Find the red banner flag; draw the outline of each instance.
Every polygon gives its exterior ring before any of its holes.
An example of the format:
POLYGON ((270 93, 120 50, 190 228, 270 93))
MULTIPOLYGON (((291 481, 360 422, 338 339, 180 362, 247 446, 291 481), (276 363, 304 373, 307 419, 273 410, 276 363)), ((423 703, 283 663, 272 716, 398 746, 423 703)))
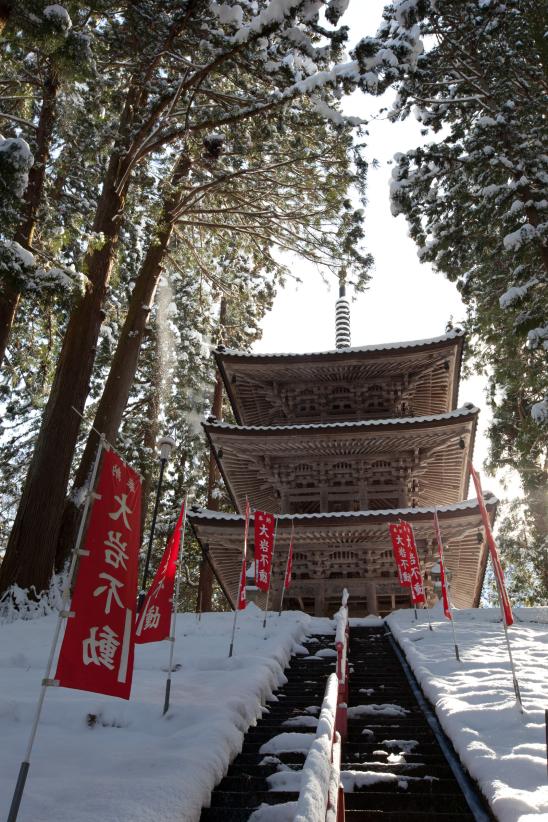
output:
POLYGON ((421 571, 419 558, 412 527, 409 523, 403 522, 407 533, 407 545, 409 553, 409 560, 411 580, 411 588, 412 598, 415 605, 425 604, 426 600, 423 579, 421 571))
POLYGON ((261 590, 266 591, 269 589, 272 561, 275 523, 275 519, 273 515, 269 513, 260 511, 256 511, 254 517, 254 535, 255 557, 255 584, 261 590))
POLYGON ((184 528, 185 514, 185 505, 183 501, 175 528, 167 544, 162 560, 147 594, 142 610, 138 616, 135 635, 135 642, 139 644, 164 640, 170 637, 173 605, 174 588, 182 534, 184 528))
POLYGON ((409 554, 404 523, 389 524, 389 529, 392 541, 394 557, 398 570, 400 586, 405 587, 410 587, 411 585, 409 554))
POLYGON ((389 528, 392 538, 394 552, 400 577, 400 584, 404 587, 410 587, 413 605, 422 604, 426 602, 423 582, 418 554, 411 525, 401 519, 398 524, 390 524, 389 528))
POLYGON ((447 589, 443 557, 443 550, 441 534, 437 512, 436 510, 434 513, 434 524, 438 548, 440 571, 440 576, 444 613, 446 617, 451 620, 452 616, 447 589))
POLYGON ((134 646, 133 630, 136 604, 138 559, 140 536, 141 482, 139 476, 113 451, 105 451, 96 493, 80 559, 77 579, 71 603, 72 616, 68 620, 57 666, 56 678, 61 686, 111 695, 129 699, 132 681, 134 646))
POLYGON ((291 582, 292 567, 293 553, 293 544, 294 532, 292 526, 288 556, 284 580, 284 587, 286 590, 289 589, 291 582))
POLYGON ((469 462, 470 471, 476 491, 479 506, 483 523, 485 534, 491 557, 500 597, 501 606, 506 626, 511 626, 514 621, 510 602, 505 584, 504 573, 500 561, 495 541, 492 533, 490 519, 485 504, 479 475, 475 470, 471 462, 469 462))

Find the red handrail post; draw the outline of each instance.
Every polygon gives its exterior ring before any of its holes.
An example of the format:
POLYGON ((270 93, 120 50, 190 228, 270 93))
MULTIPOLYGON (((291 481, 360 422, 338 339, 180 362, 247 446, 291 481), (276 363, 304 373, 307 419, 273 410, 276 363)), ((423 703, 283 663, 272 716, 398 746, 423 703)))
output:
POLYGON ((343 784, 339 784, 338 794, 337 813, 336 822, 344 822, 345 818, 345 810, 344 791, 343 784))

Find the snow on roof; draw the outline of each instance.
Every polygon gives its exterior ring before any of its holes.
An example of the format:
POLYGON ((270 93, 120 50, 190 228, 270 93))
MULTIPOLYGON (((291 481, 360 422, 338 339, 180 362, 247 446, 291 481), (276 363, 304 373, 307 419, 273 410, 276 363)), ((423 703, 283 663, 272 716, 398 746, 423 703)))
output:
POLYGON ((422 416, 389 418, 358 421, 353 421, 326 423, 296 424, 267 426, 241 426, 229 423, 217 421, 203 424, 215 429, 220 429, 236 431, 263 432, 297 430, 302 431, 310 429, 338 429, 362 427, 371 427, 406 424, 410 423, 433 422, 448 420, 479 413, 479 408, 469 403, 452 411, 441 414, 422 416))
POLYGON ((374 345, 336 349, 316 352, 257 353, 222 347, 215 349, 215 353, 224 356, 234 356, 252 359, 277 358, 288 358, 327 355, 334 355, 391 350, 414 348, 427 345, 432 345, 462 338, 465 332, 459 328, 438 337, 417 340, 378 344, 374 345))
MULTIPOLYGON (((412 508, 385 509, 342 512, 331 512, 296 514, 277 514, 276 519, 289 521, 298 520, 316 520, 328 518, 357 518, 381 516, 389 516, 398 517, 421 514, 433 514, 435 510, 439 514, 461 511, 472 511, 479 508, 478 499, 472 499, 461 502, 443 506, 433 506, 412 508)), ((201 508, 193 509, 189 511, 188 515, 191 519, 198 520, 236 521, 244 521, 244 516, 239 514, 216 511, 201 508)), ((494 505, 498 504, 498 498, 489 492, 484 492, 485 505, 494 505)))

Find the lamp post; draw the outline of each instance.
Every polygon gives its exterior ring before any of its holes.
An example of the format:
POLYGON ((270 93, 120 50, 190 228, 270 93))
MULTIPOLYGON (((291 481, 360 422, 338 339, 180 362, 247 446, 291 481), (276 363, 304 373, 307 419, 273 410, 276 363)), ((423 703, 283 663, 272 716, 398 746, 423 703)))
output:
POLYGON ((169 459, 172 451, 176 444, 174 439, 169 436, 164 436, 159 440, 158 445, 160 456, 160 471, 153 514, 150 531, 144 571, 137 607, 137 611, 140 611, 144 602, 146 594, 146 585, 148 580, 150 560, 159 504, 165 466, 169 459))

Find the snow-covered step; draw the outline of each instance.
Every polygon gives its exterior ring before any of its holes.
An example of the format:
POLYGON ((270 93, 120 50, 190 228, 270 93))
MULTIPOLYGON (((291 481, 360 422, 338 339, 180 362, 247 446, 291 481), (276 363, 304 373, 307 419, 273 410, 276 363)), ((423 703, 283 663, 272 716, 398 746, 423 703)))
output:
POLYGON ((381 627, 352 627, 350 634, 349 660, 355 670, 349 679, 348 739, 343 749, 342 777, 345 788, 345 801, 347 822, 401 821, 463 822, 476 819, 460 786, 418 701, 385 629, 381 627))
POLYGON ((315 636, 298 648, 285 671, 287 682, 266 705, 267 709, 255 727, 250 728, 246 734, 241 752, 232 763, 227 774, 212 793, 210 807, 202 810, 201 822, 243 822, 262 804, 275 805, 297 801, 298 791, 274 790, 270 777, 276 777, 286 770, 301 770, 310 742, 314 738, 316 709, 321 705, 328 676, 334 669, 332 654, 315 656, 320 652, 333 649, 334 635, 315 636))

